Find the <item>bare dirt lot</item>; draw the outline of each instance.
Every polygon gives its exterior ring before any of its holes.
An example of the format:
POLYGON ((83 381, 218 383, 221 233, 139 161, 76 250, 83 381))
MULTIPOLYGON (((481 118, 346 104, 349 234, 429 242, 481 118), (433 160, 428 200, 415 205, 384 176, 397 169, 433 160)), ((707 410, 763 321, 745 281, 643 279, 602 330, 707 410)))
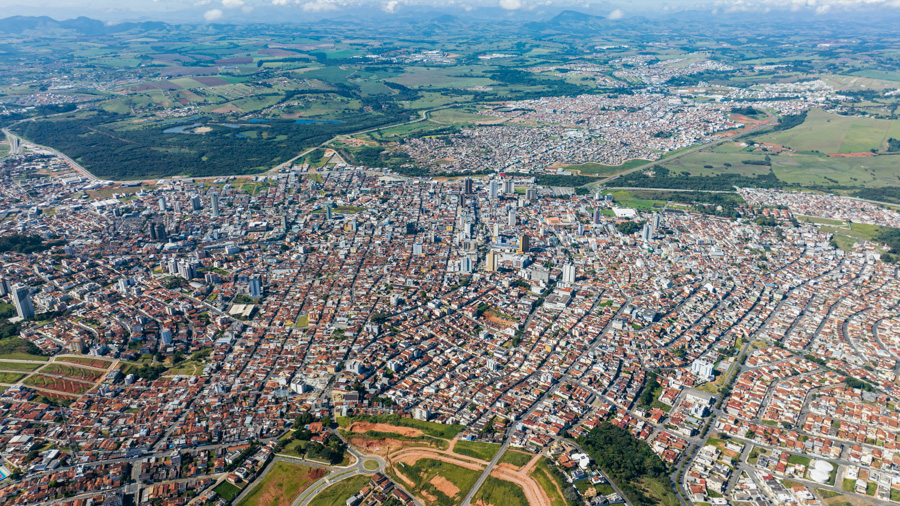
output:
POLYGON ((380 423, 360 422, 355 422, 348 426, 347 431, 355 433, 363 433, 371 431, 378 432, 393 433, 408 437, 418 437, 423 435, 423 432, 415 428, 403 427, 380 423))

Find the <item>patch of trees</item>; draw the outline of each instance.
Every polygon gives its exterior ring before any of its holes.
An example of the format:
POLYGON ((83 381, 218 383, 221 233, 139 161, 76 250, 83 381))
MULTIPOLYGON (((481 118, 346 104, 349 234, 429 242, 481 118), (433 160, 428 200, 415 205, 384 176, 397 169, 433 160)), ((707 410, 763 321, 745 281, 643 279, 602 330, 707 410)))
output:
POLYGON ((586 437, 579 438, 578 442, 603 471, 617 484, 619 488, 635 506, 649 506, 657 503, 646 495, 640 484, 641 480, 650 479, 657 480, 658 484, 674 495, 667 473, 667 468, 663 461, 656 455, 646 443, 632 436, 628 430, 620 428, 607 421, 591 430, 586 437))
POLYGON ((821 366, 825 366, 827 365, 827 361, 823 359, 816 356, 809 354, 805 354, 804 358, 809 361, 817 364, 821 366))
POLYGON ((655 399, 655 391, 661 386, 656 373, 651 372, 647 374, 647 380, 643 391, 638 400, 638 405, 645 408, 649 408, 655 399))
MULTIPOLYGON (((16 337, 11 337, 3 335, 4 339, 0 339, 0 354, 24 353, 34 355, 43 355, 43 352, 32 342, 16 337)), ((4 324, 13 325, 6 322, 1 322, 4 324)))
POLYGON ((331 434, 325 442, 325 444, 310 441, 305 447, 306 457, 310 459, 328 462, 331 464, 337 464, 341 462, 347 447, 336 435, 331 434))
POLYGON ((900 204, 900 186, 885 186, 881 188, 864 188, 851 193, 850 196, 864 199, 875 200, 879 200, 883 202, 891 202, 900 204))
POLYGON ((640 231, 643 226, 645 222, 643 221, 636 222, 632 221, 623 221, 615 225, 617 230, 621 233, 625 235, 630 235, 640 231))
POLYGON ((519 99, 518 94, 535 94, 543 96, 551 95, 558 96, 575 96, 585 94, 596 94, 598 89, 585 87, 570 83, 560 79, 546 79, 538 77, 531 72, 508 68, 501 68, 487 73, 487 76, 496 81, 512 86, 542 87, 546 87, 547 90, 539 93, 531 92, 523 92, 516 90, 516 99, 519 99))
POLYGON ((786 185, 771 172, 753 177, 735 173, 728 173, 709 176, 691 176, 688 172, 674 173, 661 166, 653 167, 654 176, 650 176, 642 172, 634 172, 621 177, 622 186, 634 187, 703 190, 732 191, 736 187, 782 188, 786 185))
POLYGON ((882 256, 882 260, 890 263, 896 263, 900 257, 900 229, 881 227, 873 239, 888 246, 893 253, 884 253, 882 256))
POLYGON ((801 113, 796 115, 789 115, 783 116, 778 124, 773 127, 773 131, 778 131, 787 130, 800 125, 805 121, 807 116, 807 112, 805 111, 801 113))
POLYGON ((746 116, 751 117, 762 114, 762 115, 766 114, 764 112, 750 106, 746 106, 744 107, 733 107, 731 110, 732 113, 746 116))
POLYGON ((870 383, 864 380, 859 379, 851 377, 847 377, 845 380, 845 384, 850 388, 857 389, 864 391, 871 392, 875 392, 875 387, 870 383))
POLYGON ((20 235, 17 234, 0 237, 0 253, 7 252, 14 252, 28 254, 48 250, 54 246, 61 245, 63 241, 53 241, 45 242, 40 236, 34 235, 20 235))
POLYGON ((134 369, 130 372, 137 378, 144 379, 148 381, 153 381, 159 378, 166 369, 167 371, 167 367, 161 364, 145 364, 143 367, 134 369))
POLYGON ((370 317, 370 321, 375 324, 380 325, 386 323, 389 317, 387 314, 383 313, 376 313, 370 317))
POLYGON ((890 138, 888 140, 888 144, 887 151, 890 152, 900 152, 900 139, 890 138))
POLYGON ((12 338, 18 334, 19 330, 19 325, 11 323, 5 319, 0 322, 0 339, 12 338))

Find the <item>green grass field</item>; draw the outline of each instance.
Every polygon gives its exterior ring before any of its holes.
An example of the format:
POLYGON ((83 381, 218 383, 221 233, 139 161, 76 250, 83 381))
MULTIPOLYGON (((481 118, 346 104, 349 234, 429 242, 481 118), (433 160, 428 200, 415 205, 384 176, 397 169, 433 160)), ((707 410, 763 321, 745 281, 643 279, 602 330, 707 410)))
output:
POLYGON ((490 461, 500 449, 500 445, 492 443, 488 443, 471 441, 460 440, 456 442, 453 452, 459 454, 487 461, 490 461))
POLYGON ((45 356, 35 355, 19 352, 12 352, 14 353, 0 354, 0 360, 20 360, 37 361, 41 361, 45 362, 49 360, 49 357, 45 356))
POLYGON ((480 476, 480 472, 437 460, 431 459, 421 459, 412 465, 399 464, 398 471, 407 477, 415 484, 412 492, 421 498, 424 493, 436 499, 428 504, 442 506, 455 506, 460 502, 474 485, 480 476), (451 495, 446 494, 437 488, 431 481, 437 479, 448 481, 458 490, 451 495))
POLYGON ((529 462, 534 455, 527 453, 514 450, 507 450, 500 459, 498 463, 505 463, 518 468, 521 468, 529 462))
POLYGON ((653 500, 655 504, 659 504, 665 506, 678 506, 681 504, 677 496, 671 489, 670 484, 669 486, 657 479, 652 479, 646 478, 641 481, 640 485, 647 495, 653 500))
POLYGON ((550 499, 552 506, 571 506, 560 493, 559 490, 565 490, 565 487, 571 486, 562 478, 560 473, 556 472, 551 466, 554 466, 547 459, 541 458, 530 474, 537 482, 545 492, 550 499))
POLYGON ((804 123, 794 128, 762 135, 758 140, 787 146, 797 151, 829 153, 854 153, 884 148, 889 137, 900 138, 900 121, 894 121, 860 117, 846 117, 825 112, 820 109, 811 109, 804 123))
POLYGON ((228 482, 222 482, 214 488, 214 492, 222 498, 228 501, 232 500, 241 492, 240 488, 228 482))
POLYGON ((470 124, 496 122, 496 118, 489 116, 480 115, 475 113, 473 108, 446 108, 429 113, 429 120, 440 125, 463 124, 470 124))
POLYGON ((297 464, 292 464, 284 462, 275 462, 272 468, 261 482, 256 485, 251 491, 237 506, 289 506, 298 495, 312 484, 319 477, 324 475, 324 471, 297 464))
POLYGON ((656 200, 651 200, 636 198, 630 191, 624 190, 616 190, 608 192, 613 196, 616 207, 623 207, 632 208, 640 210, 647 210, 660 209, 665 206, 666 201, 656 200))
POLYGON ((489 476, 474 497, 475 501, 494 506, 528 506, 528 502, 521 487, 508 481, 489 476))
POLYGON ((588 163, 577 165, 570 165, 565 167, 566 170, 577 171, 583 175, 607 176, 635 168, 652 162, 648 160, 640 159, 632 159, 620 165, 614 166, 595 163, 588 163))
POLYGON ((26 376, 24 373, 0 372, 0 383, 7 384, 12 384, 16 383, 26 376))
POLYGON ((845 222, 840 220, 836 220, 825 218, 809 216, 796 215, 797 220, 799 221, 817 224, 821 225, 840 226, 846 226, 845 222))
POLYGON ((42 364, 28 363, 10 362, 0 361, 0 370, 21 371, 26 371, 30 372, 35 370, 42 366, 42 364))
POLYGON ((326 488, 313 498, 310 502, 310 506, 345 506, 347 499, 357 493, 371 481, 369 475, 358 475, 356 476, 342 480, 326 488))
POLYGON ((180 363, 176 366, 168 370, 163 373, 164 376, 200 376, 203 372, 205 366, 198 362, 189 360, 180 363))

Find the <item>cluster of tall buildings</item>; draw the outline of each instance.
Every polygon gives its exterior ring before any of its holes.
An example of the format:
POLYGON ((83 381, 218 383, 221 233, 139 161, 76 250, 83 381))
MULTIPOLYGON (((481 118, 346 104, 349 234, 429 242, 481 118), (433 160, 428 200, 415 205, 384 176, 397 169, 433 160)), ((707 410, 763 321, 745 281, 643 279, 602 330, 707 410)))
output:
POLYGON ((174 257, 170 257, 163 263, 163 269, 169 274, 176 275, 188 280, 198 277, 198 268, 200 267, 200 263, 196 260, 184 259, 178 259, 174 257))

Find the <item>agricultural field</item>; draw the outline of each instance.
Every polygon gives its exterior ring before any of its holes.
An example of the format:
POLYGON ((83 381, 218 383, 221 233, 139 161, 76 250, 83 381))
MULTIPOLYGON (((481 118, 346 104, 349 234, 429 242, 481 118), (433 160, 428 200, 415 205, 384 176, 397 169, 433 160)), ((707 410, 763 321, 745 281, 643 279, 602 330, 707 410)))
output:
POLYGON ((58 357, 55 362, 66 362, 101 369, 106 369, 113 363, 110 361, 96 358, 82 357, 58 357))
POLYGON ((841 116, 818 109, 812 109, 807 113, 806 120, 800 125, 787 130, 774 132, 759 136, 760 141, 789 147, 796 151, 803 152, 832 153, 858 153, 884 149, 888 138, 900 138, 900 121, 894 121, 860 117, 841 116))
POLYGON ((290 506, 299 494, 328 472, 323 469, 278 461, 273 464, 263 479, 239 502, 236 506, 290 506))
POLYGON ((103 377, 104 372, 56 363, 52 363, 41 369, 39 373, 50 375, 60 376, 88 382, 93 382, 103 377))
POLYGON ((63 394, 74 395, 80 395, 91 389, 93 385, 79 381, 57 378, 40 374, 33 374, 24 380, 23 384, 37 388, 56 391, 63 394))

